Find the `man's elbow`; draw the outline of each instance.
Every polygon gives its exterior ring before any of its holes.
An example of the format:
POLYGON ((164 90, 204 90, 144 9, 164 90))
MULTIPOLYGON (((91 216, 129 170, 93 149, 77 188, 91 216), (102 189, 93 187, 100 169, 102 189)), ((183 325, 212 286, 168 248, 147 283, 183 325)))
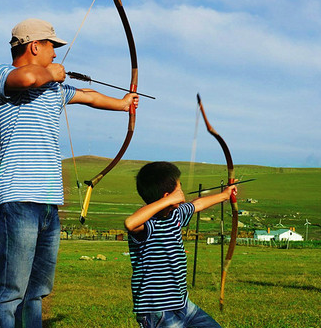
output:
POLYGON ((25 89, 37 86, 37 79, 36 75, 31 72, 28 72, 24 75, 23 79, 20 80, 21 86, 21 88, 25 89))

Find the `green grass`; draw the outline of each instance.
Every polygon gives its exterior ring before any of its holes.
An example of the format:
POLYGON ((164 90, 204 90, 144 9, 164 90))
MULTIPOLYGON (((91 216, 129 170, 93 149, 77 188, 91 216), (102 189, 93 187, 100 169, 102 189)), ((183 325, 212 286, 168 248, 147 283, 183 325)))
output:
MULTIPOLYGON (((260 247, 237 246, 227 278, 225 293, 225 309, 222 314, 219 310, 218 304, 220 281, 220 247, 216 245, 207 245, 201 240, 199 247, 196 286, 191 287, 194 251, 194 242, 185 242, 188 259, 188 285, 191 299, 216 319, 225 328, 248 328, 253 327, 276 328, 316 328, 321 326, 321 260, 321 249, 279 249, 260 247)), ((127 328, 138 327, 133 314, 130 286, 131 269, 129 256, 122 254, 128 251, 127 242, 89 241, 73 241, 62 241, 60 249, 54 291, 48 298, 44 299, 44 328, 69 328, 78 327, 113 328, 127 328), (107 261, 79 261, 81 255, 96 256, 101 253, 107 257, 107 261)), ((235 169, 237 178, 247 179, 256 177, 256 181, 239 186, 238 202, 239 208, 250 211, 251 217, 240 217, 240 220, 254 229, 254 223, 260 227, 269 226, 273 228, 282 218, 282 225, 296 227, 296 231, 305 235, 305 220, 321 225, 321 195, 317 188, 321 180, 321 169, 307 169, 279 168, 237 165, 235 169), (259 201, 255 204, 245 203, 247 198, 253 198, 259 201)), ((135 189, 135 176, 142 165, 147 162, 137 161, 122 161, 94 188, 86 224, 91 228, 100 230, 123 229, 123 220, 143 204, 135 189)), ((224 165, 203 164, 196 163, 191 187, 187 188, 190 183, 189 174, 189 163, 185 162, 176 163, 182 172, 183 189, 186 193, 192 190, 197 190, 200 182, 204 188, 219 185, 222 179, 226 180, 227 173, 224 165)), ((61 208, 62 225, 70 227, 82 227, 78 221, 80 205, 71 160, 64 160, 63 171, 66 205, 61 208)), ((107 159, 92 157, 81 157, 77 159, 80 182, 90 179, 109 163, 107 159)), ((219 231, 220 205, 201 213, 204 217, 209 216, 214 219, 210 221, 201 221, 200 230, 215 232, 219 231)), ((310 225, 309 230, 309 239, 320 240, 321 232, 320 227, 310 225)), ((226 229, 230 228, 230 207, 228 203, 224 206, 226 229)), ((190 227, 195 229, 195 217, 190 227)), ((82 187, 82 194, 85 195, 86 187, 82 187)), ((196 196, 187 196, 188 200, 196 196)))
MULTIPOLYGON (((299 249, 284 250, 259 247, 237 247, 228 273, 225 292, 225 308, 223 314, 219 310, 218 304, 220 280, 220 246, 206 245, 203 241, 199 244, 196 286, 191 287, 194 250, 194 242, 185 242, 188 259, 188 286, 191 299, 216 319, 224 328, 248 328, 252 327, 279 328, 320 328, 321 316, 321 249, 299 249)), ((53 294, 44 300, 44 328, 56 328, 91 327, 100 328, 128 328, 137 327, 133 313, 130 286, 131 269, 129 256, 123 255, 128 249, 126 242, 62 241, 60 249, 54 290, 53 294), (81 255, 96 256, 101 253, 107 257, 107 261, 79 261, 81 255)))
MULTIPOLYGON (((246 179, 253 178, 258 180, 239 185, 238 203, 239 209, 250 210, 251 217, 239 217, 241 221, 254 229, 254 223, 263 228, 267 226, 274 227, 281 219, 284 226, 289 227, 296 226, 296 231, 305 236, 305 225, 306 219, 315 224, 321 224, 321 194, 317 189, 321 181, 321 168, 278 168, 248 165, 235 165, 236 178, 246 179), (247 198, 253 198, 259 201, 255 204, 245 203, 247 198)), ((89 227, 102 230, 117 229, 123 229, 123 222, 125 218, 143 204, 135 189, 135 176, 139 169, 147 162, 141 161, 133 161, 123 160, 93 189, 92 197, 86 223, 89 227)), ((196 163, 193 175, 192 186, 187 190, 189 183, 190 164, 186 162, 176 162, 182 173, 182 182, 185 193, 198 189, 198 184, 202 182, 203 188, 220 185, 222 179, 226 181, 226 165, 196 163)), ((63 171, 66 205, 60 209, 67 212, 61 212, 62 224, 69 226, 79 226, 80 206, 72 162, 69 158, 63 161, 63 171)), ((94 176, 109 163, 108 159, 96 157, 85 156, 77 158, 77 164, 80 181, 87 180, 94 176)), ((201 213, 204 217, 209 216, 214 217, 213 221, 201 224, 201 230, 208 231, 218 231, 220 215, 220 206, 215 206, 201 213)), ((321 240, 321 227, 310 225, 309 230, 309 239, 321 240)), ((226 229, 230 229, 230 206, 226 203, 225 207, 226 217, 226 229)), ((86 190, 86 184, 81 188, 83 197, 86 190)), ((188 200, 195 198, 195 194, 191 196, 186 195, 188 200)))

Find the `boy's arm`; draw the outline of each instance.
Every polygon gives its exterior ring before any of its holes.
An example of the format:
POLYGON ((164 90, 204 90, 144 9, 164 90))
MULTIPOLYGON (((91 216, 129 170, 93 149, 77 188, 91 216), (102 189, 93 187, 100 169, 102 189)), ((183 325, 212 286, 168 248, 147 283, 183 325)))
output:
POLYGON ((236 194, 237 192, 237 187, 234 185, 228 187, 222 192, 221 193, 208 196, 199 198, 193 201, 192 202, 192 203, 195 207, 195 212, 198 212, 203 210, 213 205, 220 203, 229 199, 232 192, 236 194))
POLYGON ((169 194, 165 194, 164 197, 158 200, 139 209, 126 219, 124 224, 127 230, 135 234, 140 232, 144 230, 144 223, 150 219, 153 216, 159 212, 170 206, 178 204, 185 201, 185 197, 179 185, 179 188, 176 188, 173 192, 169 194))
POLYGON ((75 95, 69 102, 69 104, 82 104, 87 105, 94 108, 101 109, 119 111, 129 111, 130 105, 133 103, 136 109, 138 106, 138 101, 139 99, 137 93, 128 93, 121 99, 109 97, 91 89, 77 89, 75 95))

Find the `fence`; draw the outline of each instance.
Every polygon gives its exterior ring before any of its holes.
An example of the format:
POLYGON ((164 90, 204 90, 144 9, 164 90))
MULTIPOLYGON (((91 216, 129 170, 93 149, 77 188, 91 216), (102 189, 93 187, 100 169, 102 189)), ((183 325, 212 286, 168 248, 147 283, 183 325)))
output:
POLYGON ((121 230, 113 230, 103 231, 91 229, 72 229, 68 230, 62 230, 60 234, 60 239, 63 240, 80 240, 78 239, 87 240, 115 240, 122 241, 127 240, 128 235, 126 234, 128 233, 121 230))
MULTIPOLYGON (((281 249, 306 248, 321 248, 321 241, 292 241, 288 240, 276 241, 272 239, 268 241, 260 240, 252 238, 237 238, 236 242, 237 245, 246 246, 251 247, 249 246, 266 247, 273 247, 281 249)), ((221 239, 217 237, 207 237, 207 244, 221 244, 221 239)), ((227 244, 230 242, 230 237, 224 238, 224 243, 227 244)))

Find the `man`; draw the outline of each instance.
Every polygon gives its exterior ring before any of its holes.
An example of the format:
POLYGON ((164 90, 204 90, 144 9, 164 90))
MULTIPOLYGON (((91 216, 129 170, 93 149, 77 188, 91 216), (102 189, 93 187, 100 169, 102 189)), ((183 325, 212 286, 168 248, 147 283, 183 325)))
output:
POLYGON ((59 129, 59 117, 64 104, 83 104, 96 108, 108 110, 128 111, 132 102, 137 109, 138 103, 138 94, 126 94, 123 99, 115 99, 89 89, 78 89, 61 83, 65 81, 65 68, 61 65, 52 62, 56 56, 55 49, 68 43, 57 37, 51 23, 38 19, 27 19, 14 27, 12 31, 11 48, 13 60, 12 65, 0 65, 0 328, 35 328, 42 327, 42 298, 48 295, 52 289, 60 234, 60 227, 57 206, 63 204, 63 194, 60 152, 58 143, 59 129))

